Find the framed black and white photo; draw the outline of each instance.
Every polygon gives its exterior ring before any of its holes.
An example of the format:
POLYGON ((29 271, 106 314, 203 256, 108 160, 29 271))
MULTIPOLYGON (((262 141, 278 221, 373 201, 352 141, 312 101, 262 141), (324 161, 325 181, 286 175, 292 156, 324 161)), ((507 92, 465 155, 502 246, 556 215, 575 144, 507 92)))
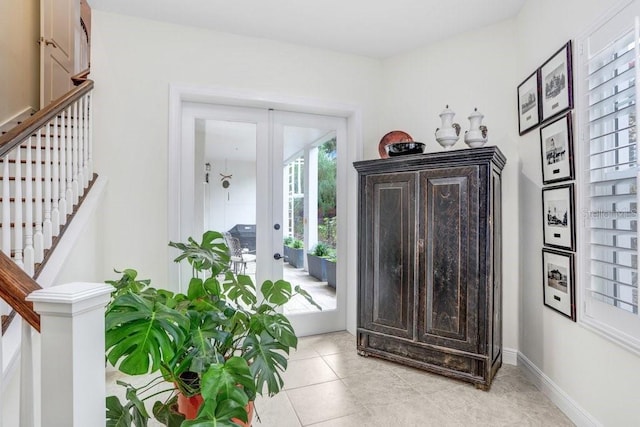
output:
POLYGON ((575 219, 574 196, 574 185, 571 183, 542 189, 543 221, 543 239, 544 245, 573 251, 575 240, 575 219))
POLYGON ((573 139, 572 126, 572 113, 570 112, 560 118, 541 127, 540 130, 542 173, 543 184, 575 179, 574 178, 573 139))
POLYGON ((536 127, 540 123, 539 108, 539 96, 540 92, 539 77, 539 70, 537 70, 518 86, 518 98, 519 120, 519 134, 522 135, 536 127))
POLYGON ((575 287, 574 280, 575 274, 574 257, 573 253, 559 251, 544 248, 542 249, 543 271, 543 297, 544 305, 550 307, 574 321, 576 320, 575 299, 575 287))
POLYGON ((572 63, 572 43, 570 41, 544 63, 540 69, 541 101, 541 123, 546 121, 572 108, 573 104, 572 63))

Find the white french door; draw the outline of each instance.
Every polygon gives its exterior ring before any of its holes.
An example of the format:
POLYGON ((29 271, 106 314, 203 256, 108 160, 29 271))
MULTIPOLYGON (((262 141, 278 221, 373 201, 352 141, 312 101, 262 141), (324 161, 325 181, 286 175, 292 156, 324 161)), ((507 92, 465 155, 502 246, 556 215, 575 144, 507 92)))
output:
POLYGON ((256 255, 256 261, 246 265, 246 272, 253 276, 258 287, 263 281, 283 278, 308 291, 323 307, 322 311, 310 307, 299 296, 283 309, 291 320, 298 335, 307 335, 345 329, 346 263, 340 260, 340 254, 346 252, 340 245, 342 235, 346 232, 346 221, 340 221, 340 213, 345 211, 346 194, 338 183, 346 178, 340 170, 346 168, 346 160, 340 161, 346 148, 346 119, 337 117, 230 106, 186 102, 183 106, 181 168, 181 201, 183 208, 180 218, 181 237, 200 236, 204 230, 228 231, 234 228, 255 228, 255 246, 251 247, 251 235, 247 236, 247 249, 256 255), (278 256, 283 254, 283 238, 293 233, 291 212, 285 208, 291 201, 290 187, 285 185, 285 174, 293 160, 302 165, 304 187, 298 187, 296 197, 301 198, 301 208, 295 219, 298 224, 295 237, 303 242, 305 254, 317 244, 320 238, 326 238, 326 228, 322 230, 323 218, 318 219, 318 176, 317 171, 318 151, 333 143, 336 149, 324 157, 337 162, 335 207, 330 214, 336 217, 332 240, 337 256, 336 282, 333 289, 321 278, 310 277, 306 264, 294 268, 290 262, 278 256))
POLYGON ((346 329, 346 292, 344 266, 344 239, 339 238, 346 232, 345 215, 345 190, 341 184, 345 179, 346 168, 345 155, 347 134, 346 119, 339 117, 279 111, 271 111, 272 147, 272 165, 271 172, 273 201, 271 207, 274 224, 278 224, 272 231, 273 252, 277 253, 283 249, 283 240, 287 235, 302 242, 304 258, 303 266, 293 267, 291 261, 274 263, 273 277, 283 277, 294 285, 298 285, 307 291, 322 308, 321 312, 305 302, 303 298, 297 297, 284 307, 284 312, 290 319, 298 335, 308 335, 346 329), (325 264, 323 277, 312 276, 306 256, 320 242, 335 251, 335 268, 336 282, 333 287, 326 271, 329 267, 325 264), (323 181, 335 180, 334 209, 326 206, 332 202, 319 203, 323 195, 329 199, 331 191, 322 187, 323 181), (321 166, 328 162, 334 162, 337 177, 326 177, 327 168, 321 166), (335 144, 335 152, 331 147, 335 144))

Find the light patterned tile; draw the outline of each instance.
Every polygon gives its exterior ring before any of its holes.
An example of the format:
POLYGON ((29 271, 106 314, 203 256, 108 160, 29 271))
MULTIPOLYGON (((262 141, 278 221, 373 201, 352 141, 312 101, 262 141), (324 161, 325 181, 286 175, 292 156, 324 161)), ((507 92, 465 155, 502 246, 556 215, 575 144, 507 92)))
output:
POLYGON ((391 371, 414 388, 414 389, 423 394, 427 394, 440 392, 454 388, 460 385, 460 381, 449 378, 422 370, 397 364, 390 367, 391 371))
POLYGON ((312 427, 380 427, 380 425, 376 419, 372 417, 368 410, 365 409, 360 413, 349 415, 310 425, 312 427))
POLYGON ((349 352, 355 353, 356 349, 356 338, 348 332, 345 331, 341 332, 336 332, 322 335, 310 336, 305 338, 320 355, 325 355, 349 352))
POLYGON ((324 355, 322 357, 340 378, 344 378, 348 376, 368 375, 372 375, 381 370, 391 370, 394 364, 383 360, 372 357, 364 357, 359 355, 354 351, 324 355))
POLYGON ((334 372, 325 362, 320 356, 314 358, 295 360, 289 360, 288 367, 283 376, 284 383, 286 389, 290 389, 331 381, 339 379, 334 372))
POLYGON ((296 360, 317 357, 320 355, 313 347, 311 343, 303 338, 300 338, 298 341, 297 349, 292 351, 289 356, 289 360, 296 360))
POLYGON ((380 371, 375 375, 360 375, 348 376, 342 379, 343 382, 356 397, 359 402, 365 406, 374 406, 388 403, 391 395, 395 401, 406 401, 416 396, 417 392, 406 382, 390 371, 380 371))
POLYGON ((255 403, 256 415, 251 427, 300 427, 301 425, 288 397, 283 391, 272 397, 264 397, 258 396, 255 403))
POLYGON ((338 380, 285 391, 289 398, 296 413, 302 424, 305 426, 361 412, 365 409, 359 404, 355 397, 341 381, 338 380))

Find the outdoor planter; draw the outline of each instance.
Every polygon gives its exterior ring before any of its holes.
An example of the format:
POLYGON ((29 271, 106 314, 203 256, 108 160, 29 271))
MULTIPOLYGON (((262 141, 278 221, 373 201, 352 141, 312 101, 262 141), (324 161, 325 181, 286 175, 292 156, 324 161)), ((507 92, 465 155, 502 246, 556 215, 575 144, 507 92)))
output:
POLYGON ((321 281, 327 281, 325 269, 325 265, 326 261, 324 258, 309 253, 307 254, 308 268, 308 272, 311 276, 316 278, 321 281))
POLYGON ((289 264, 295 268, 300 268, 304 267, 304 249, 300 248, 289 248, 289 264))
POLYGON ((325 263, 326 281, 327 281, 329 286, 335 289, 336 287, 336 262, 331 260, 325 259, 325 263))

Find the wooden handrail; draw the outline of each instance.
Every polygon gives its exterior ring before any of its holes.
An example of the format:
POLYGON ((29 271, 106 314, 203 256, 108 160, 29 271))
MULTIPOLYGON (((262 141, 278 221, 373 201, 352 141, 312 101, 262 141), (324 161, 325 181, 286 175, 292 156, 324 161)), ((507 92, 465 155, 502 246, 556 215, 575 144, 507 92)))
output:
POLYGON ((57 99, 46 107, 40 110, 19 125, 13 128, 3 135, 0 135, 0 157, 4 157, 7 153, 20 144, 27 138, 35 133, 53 118, 64 110, 72 103, 80 98, 93 89, 95 83, 91 80, 87 79, 86 81, 57 99))
POLYGON ((33 309, 33 304, 25 300, 30 293, 41 288, 33 279, 12 260, 0 251, 0 297, 5 301, 26 321, 35 329, 40 332, 40 317, 33 309))
POLYGON ((72 76, 71 75, 71 80, 75 87, 80 85, 84 82, 88 80, 88 76, 90 73, 90 68, 86 68, 86 69, 72 76))

